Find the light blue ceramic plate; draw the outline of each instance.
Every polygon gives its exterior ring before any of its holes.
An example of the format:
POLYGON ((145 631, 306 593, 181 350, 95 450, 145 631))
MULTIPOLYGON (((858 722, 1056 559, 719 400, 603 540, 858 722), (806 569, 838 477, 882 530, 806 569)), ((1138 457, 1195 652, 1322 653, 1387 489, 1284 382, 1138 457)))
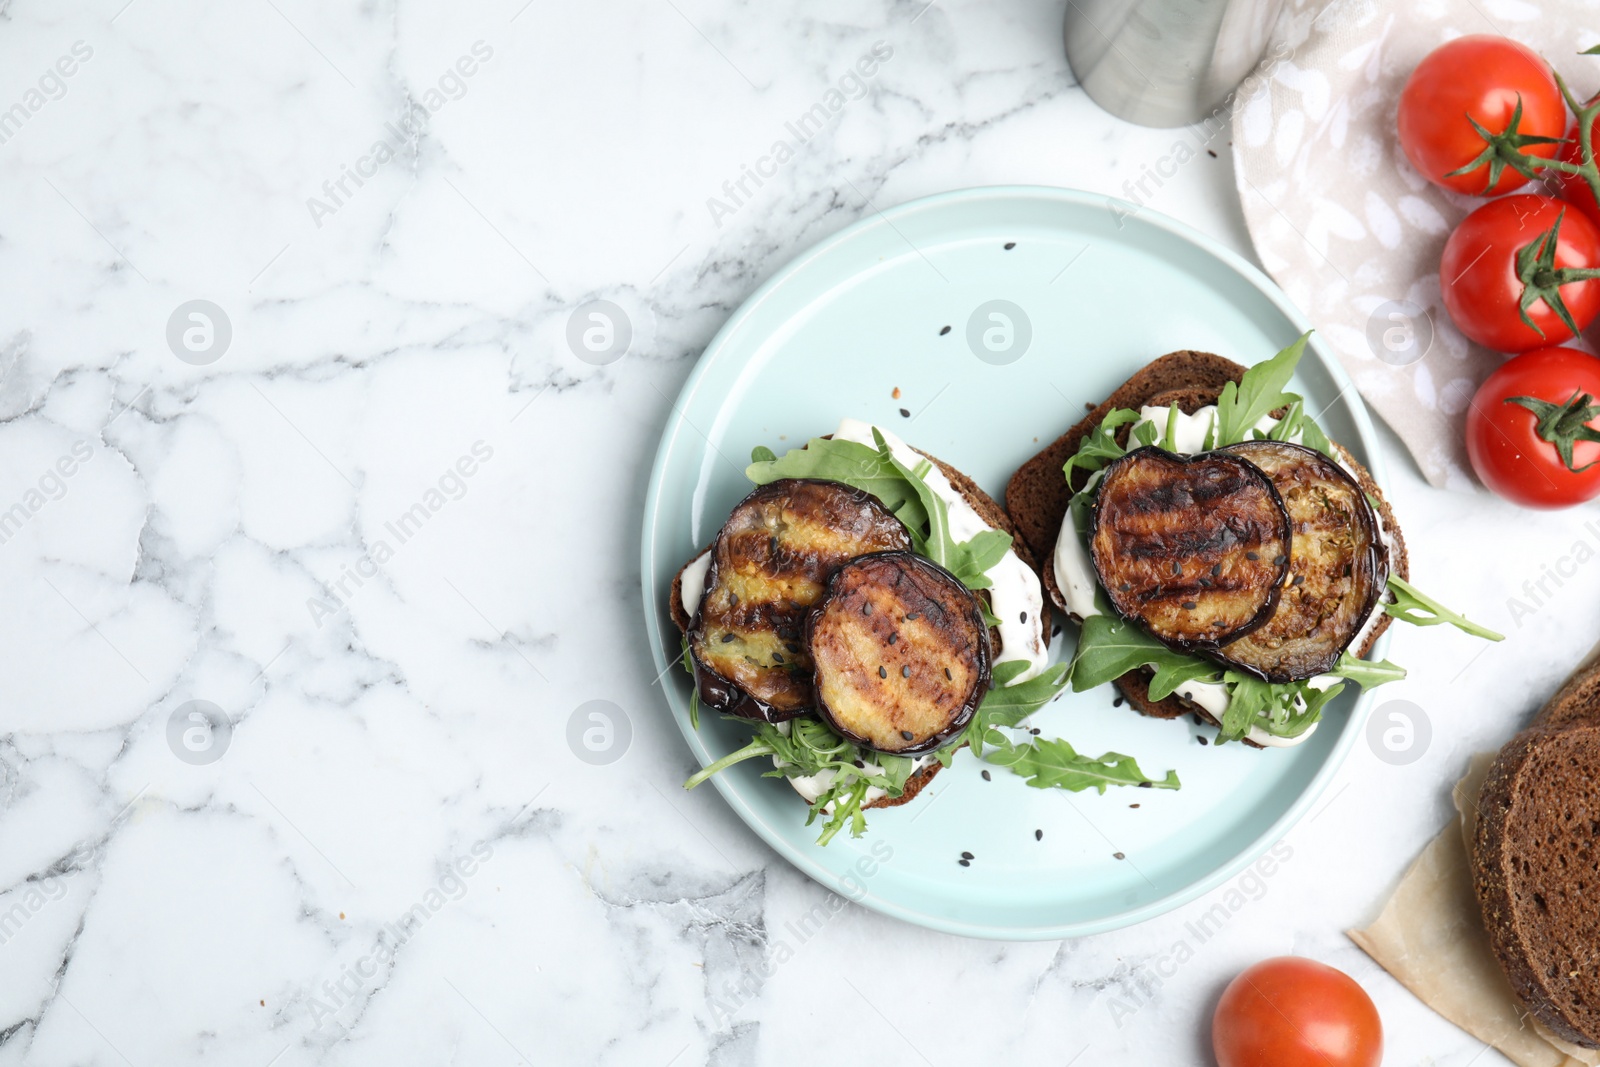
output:
MULTIPOLYGON (((754 445, 784 450, 831 431, 843 414, 874 421, 966 472, 998 499, 1010 474, 1148 360, 1172 349, 1199 348, 1251 364, 1271 356, 1307 328, 1304 319, 1273 284, 1244 260, 1169 218, 1077 191, 1020 187, 975 189, 929 197, 869 218, 802 254, 753 295, 720 330, 681 391, 659 446, 644 512, 642 567, 645 617, 667 700, 696 759, 705 764, 745 743, 748 727, 708 715, 697 733, 688 726, 688 675, 668 667, 681 648, 666 607, 672 576, 684 561, 711 541, 731 507, 752 488, 741 474, 754 445), (1025 353, 1009 363, 980 360, 969 343, 968 319, 993 299, 1020 306, 1032 329, 1025 353)), ((1112 749, 1136 756, 1149 774, 1178 769, 1182 791, 1115 789, 1103 796, 1031 789, 1007 772, 982 780, 980 764, 964 753, 918 799, 900 808, 871 812, 868 835, 818 847, 801 799, 752 760, 715 779, 716 787, 747 824, 794 865, 826 887, 909 922, 963 935, 1009 939, 1057 939, 1134 924, 1186 902, 1231 877, 1281 836, 1313 803, 1361 732, 1367 703, 1346 692, 1310 740, 1289 751, 1202 746, 1190 720, 1155 721, 1114 706, 1109 688, 1064 696, 1037 715, 1033 723, 1093 754, 1112 749), (976 854, 970 868, 957 865, 963 850, 976 854)), ((1384 481, 1369 419, 1344 371, 1314 339, 1295 383, 1332 437, 1348 445, 1384 481)), ((1070 624, 1052 654, 1071 656, 1070 624)))

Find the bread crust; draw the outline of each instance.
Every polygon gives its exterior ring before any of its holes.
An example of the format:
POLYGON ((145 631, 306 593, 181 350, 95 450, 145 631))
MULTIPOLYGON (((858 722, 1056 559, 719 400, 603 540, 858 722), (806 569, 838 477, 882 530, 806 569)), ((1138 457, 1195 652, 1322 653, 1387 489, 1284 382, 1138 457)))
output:
POLYGON ((1501 750, 1482 785, 1471 866, 1474 884, 1491 947, 1516 996, 1534 1016, 1560 1038, 1587 1048, 1600 1047, 1600 1008, 1595 1002, 1600 979, 1600 944, 1595 944, 1593 907, 1588 898, 1600 857, 1595 841, 1600 809, 1593 785, 1600 768, 1600 722, 1578 719, 1537 725, 1517 735, 1501 750), (1572 788, 1568 773, 1590 788, 1572 788))
MULTIPOLYGON (((1143 367, 1084 418, 1018 469, 1008 483, 1005 496, 1007 510, 1042 562, 1040 570, 1046 593, 1058 608, 1070 616, 1053 569, 1054 547, 1072 494, 1081 488, 1088 475, 1077 475, 1069 488, 1061 470, 1083 441, 1113 409, 1177 404, 1186 415, 1216 402, 1228 381, 1239 382, 1247 368, 1215 354, 1182 349, 1162 356, 1143 367)), ((1370 501, 1392 543, 1389 553, 1389 573, 1409 578, 1409 561, 1404 539, 1389 503, 1368 470, 1343 446, 1335 444, 1341 462, 1349 469, 1370 501)), ((1170 720, 1191 713, 1220 728, 1215 716, 1175 694, 1154 702, 1149 697, 1150 670, 1138 670, 1116 679, 1115 684, 1131 707, 1148 716, 1170 720)), ((1356 657, 1364 657, 1393 620, 1385 614, 1359 646, 1350 650, 1356 657)))

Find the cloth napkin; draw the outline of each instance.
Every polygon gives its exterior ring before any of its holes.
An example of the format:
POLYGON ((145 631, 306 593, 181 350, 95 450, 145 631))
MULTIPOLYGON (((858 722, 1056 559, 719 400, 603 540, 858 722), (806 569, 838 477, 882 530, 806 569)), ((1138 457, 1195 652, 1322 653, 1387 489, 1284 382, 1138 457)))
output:
POLYGON ((1324 336, 1366 400, 1400 436, 1430 484, 1468 491, 1476 485, 1463 444, 1465 413, 1478 384, 1506 358, 1468 341, 1452 326, 1440 300, 1439 258, 1450 231, 1480 200, 1442 191, 1412 169, 1396 141, 1398 93, 1415 65, 1438 44, 1465 34, 1491 33, 1511 37, 1541 51, 1582 99, 1600 87, 1600 58, 1576 54, 1600 41, 1600 3, 1595 0, 1331 0, 1289 0, 1264 60, 1230 102, 1236 180, 1248 229, 1263 265, 1324 336))

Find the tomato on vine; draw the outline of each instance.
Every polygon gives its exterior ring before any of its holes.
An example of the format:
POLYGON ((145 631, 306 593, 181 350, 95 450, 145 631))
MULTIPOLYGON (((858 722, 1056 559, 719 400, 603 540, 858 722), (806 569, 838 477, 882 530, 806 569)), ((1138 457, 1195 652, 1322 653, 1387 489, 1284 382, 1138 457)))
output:
POLYGON ((1600 224, 1558 200, 1520 193, 1489 202, 1472 212, 1448 239, 1440 263, 1441 296, 1452 321, 1469 339, 1497 351, 1513 353, 1557 343, 1575 336, 1600 313, 1600 224))
POLYGON ((1516 355, 1492 373, 1475 394, 1467 414, 1466 443, 1471 464, 1485 485, 1499 495, 1525 507, 1551 509, 1571 506, 1600 496, 1600 382, 1600 359, 1570 348, 1548 348, 1516 355))
POLYGON ((1467 35, 1441 45, 1421 61, 1402 90, 1398 113, 1399 144, 1413 166, 1430 181, 1454 192, 1496 197, 1522 186, 1533 176, 1525 157, 1553 157, 1568 120, 1562 91, 1549 65, 1533 50, 1517 42, 1493 35, 1467 35))

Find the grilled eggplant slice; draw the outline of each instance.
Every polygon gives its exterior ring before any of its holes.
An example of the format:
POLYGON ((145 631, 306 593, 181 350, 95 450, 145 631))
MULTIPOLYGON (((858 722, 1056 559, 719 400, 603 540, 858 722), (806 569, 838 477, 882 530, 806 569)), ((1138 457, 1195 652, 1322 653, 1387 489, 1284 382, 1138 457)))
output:
POLYGON ((910 547, 910 536, 903 524, 872 495, 838 483, 790 478, 759 487, 735 507, 715 540, 704 593, 687 633, 701 702, 715 711, 777 723, 812 709, 814 702, 810 660, 802 644, 805 615, 824 593, 828 579, 840 564, 865 553, 910 547))
POLYGON ((1288 571, 1291 532, 1288 515, 1268 476, 1243 457, 1219 452, 1184 457, 1151 446, 1134 450, 1108 466, 1092 512, 1090 542, 1093 564, 1113 607, 1171 647, 1184 651, 1215 647, 1247 633, 1270 618, 1288 571))
POLYGON ((913 755, 936 749, 958 734, 973 716, 990 685, 992 652, 979 599, 948 571, 914 553, 898 551, 864 556, 842 566, 831 579, 826 595, 807 622, 807 644, 815 669, 818 714, 837 732, 854 743, 890 754, 913 755))
POLYGON ((1382 593, 1387 577, 1387 555, 1373 511, 1357 481, 1334 461, 1312 449, 1288 442, 1252 441, 1219 450, 1245 458, 1265 472, 1274 484, 1292 522, 1289 576, 1272 616, 1260 627, 1220 648, 1214 657, 1276 684, 1313 677, 1334 668, 1341 654, 1362 629, 1382 593))

